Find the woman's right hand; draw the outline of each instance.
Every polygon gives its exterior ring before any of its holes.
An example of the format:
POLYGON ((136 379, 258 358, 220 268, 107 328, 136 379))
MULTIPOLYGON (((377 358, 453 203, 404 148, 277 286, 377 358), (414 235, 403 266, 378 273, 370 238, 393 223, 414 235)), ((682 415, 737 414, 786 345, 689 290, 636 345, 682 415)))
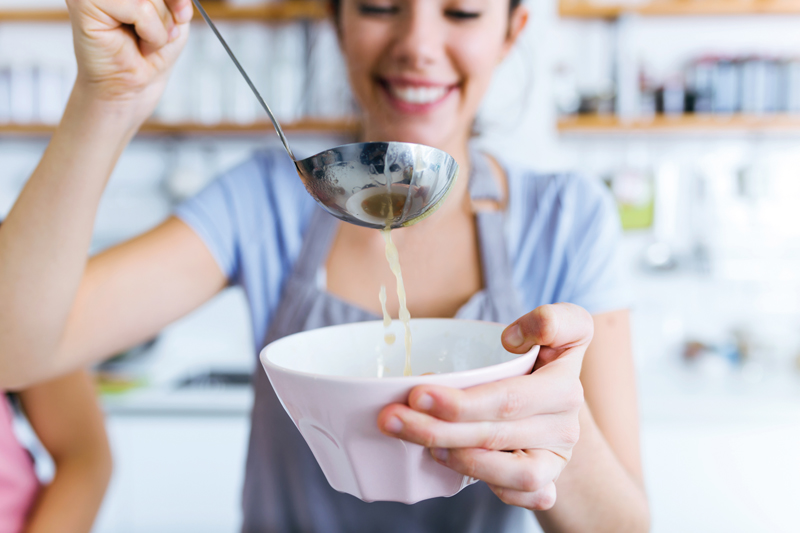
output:
POLYGON ((186 42, 193 9, 191 0, 66 0, 73 29, 73 38, 78 67, 76 88, 92 100, 132 106, 136 120, 143 121, 152 113, 165 86, 169 71, 186 42))

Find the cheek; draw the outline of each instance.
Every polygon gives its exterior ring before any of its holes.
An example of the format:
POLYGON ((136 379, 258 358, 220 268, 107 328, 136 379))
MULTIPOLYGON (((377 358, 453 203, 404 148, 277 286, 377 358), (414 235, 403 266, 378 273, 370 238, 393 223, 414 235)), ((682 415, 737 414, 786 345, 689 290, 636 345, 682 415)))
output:
POLYGON ((347 66, 351 83, 356 93, 371 84, 371 75, 380 58, 379 52, 382 48, 381 41, 385 37, 383 32, 364 24, 353 24, 351 25, 343 25, 341 47, 347 66))
POLYGON ((478 105, 486 92, 491 81, 493 74, 501 59, 502 49, 501 43, 497 42, 489 46, 486 45, 487 40, 472 39, 462 44, 456 49, 453 55, 453 60, 465 81, 465 98, 471 103, 478 105))

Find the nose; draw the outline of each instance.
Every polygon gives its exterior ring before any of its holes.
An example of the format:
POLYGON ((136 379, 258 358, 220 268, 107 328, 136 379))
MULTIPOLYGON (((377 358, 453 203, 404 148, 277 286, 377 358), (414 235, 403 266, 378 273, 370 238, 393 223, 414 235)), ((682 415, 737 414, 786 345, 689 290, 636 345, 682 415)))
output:
POLYGON ((437 3, 429 0, 416 0, 408 3, 408 7, 404 12, 401 23, 398 27, 392 51, 393 59, 403 67, 413 70, 420 70, 435 63, 444 53, 446 28, 443 16, 436 8, 437 3))

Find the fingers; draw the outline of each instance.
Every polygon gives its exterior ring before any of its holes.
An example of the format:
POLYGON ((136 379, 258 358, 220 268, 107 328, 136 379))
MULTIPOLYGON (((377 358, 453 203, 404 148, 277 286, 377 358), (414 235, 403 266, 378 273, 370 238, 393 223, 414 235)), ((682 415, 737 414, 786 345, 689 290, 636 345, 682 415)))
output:
POLYGON ((555 414, 538 416, 522 420, 499 422, 446 422, 419 412, 398 403, 385 407, 378 417, 378 426, 384 434, 395 437, 430 448, 482 448, 492 450, 508 450, 538 448, 547 448, 566 457, 570 456, 572 449, 579 438, 580 430, 577 413, 570 415, 555 414))
MULTIPOLYGON (((97 4, 97 8, 108 16, 122 24, 133 26, 134 30, 140 41, 143 53, 159 49, 177 37, 179 32, 176 26, 178 22, 176 16, 163 0, 126 0, 124 1, 110 1, 97 4)), ((171 0, 171 4, 178 4, 182 6, 186 0, 171 0)), ((187 17, 186 13, 181 12, 180 17, 187 17)))
POLYGON ((556 480, 567 463, 565 459, 546 450, 536 449, 511 452, 495 451, 471 448, 472 449, 431 449, 432 456, 440 463, 464 475, 479 479, 491 485, 525 493, 537 492, 547 487, 556 480))
POLYGON ((411 408, 446 421, 457 422, 508 420, 517 420, 537 415, 564 412, 579 409, 583 402, 583 388, 574 369, 569 364, 570 368, 546 367, 532 374, 503 380, 462 390, 442 386, 426 385, 415 387, 410 393, 408 403, 411 408))
POLYGON ((536 511, 545 511, 550 509, 555 505, 556 499, 556 490, 555 483, 551 483, 544 488, 532 493, 513 490, 496 486, 489 485, 490 489, 497 495, 500 500, 509 505, 521 507, 536 511))
POLYGON ((562 351, 575 346, 587 346, 591 340, 593 332, 593 324, 591 316, 587 311, 577 305, 565 303, 540 306, 522 317, 507 327, 502 336, 503 343, 506 349, 514 353, 525 353, 536 345, 547 347, 562 351))
POLYGON ((167 6, 173 16, 175 23, 180 24, 188 23, 192 20, 194 13, 194 8, 191 0, 165 0, 167 6))

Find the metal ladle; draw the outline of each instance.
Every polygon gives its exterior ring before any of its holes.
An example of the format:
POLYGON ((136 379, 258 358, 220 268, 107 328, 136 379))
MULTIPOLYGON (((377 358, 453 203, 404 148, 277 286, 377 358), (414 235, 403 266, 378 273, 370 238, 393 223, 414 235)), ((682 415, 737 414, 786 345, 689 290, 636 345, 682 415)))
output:
POLYGON ((339 219, 358 225, 379 229, 409 226, 425 218, 440 206, 455 182, 458 174, 458 166, 454 158, 442 150, 419 144, 396 142, 372 142, 349 144, 333 148, 301 160, 296 159, 276 118, 198 0, 192 0, 195 6, 218 39, 268 115, 285 149, 295 164, 298 173, 310 195, 326 210, 339 219))

